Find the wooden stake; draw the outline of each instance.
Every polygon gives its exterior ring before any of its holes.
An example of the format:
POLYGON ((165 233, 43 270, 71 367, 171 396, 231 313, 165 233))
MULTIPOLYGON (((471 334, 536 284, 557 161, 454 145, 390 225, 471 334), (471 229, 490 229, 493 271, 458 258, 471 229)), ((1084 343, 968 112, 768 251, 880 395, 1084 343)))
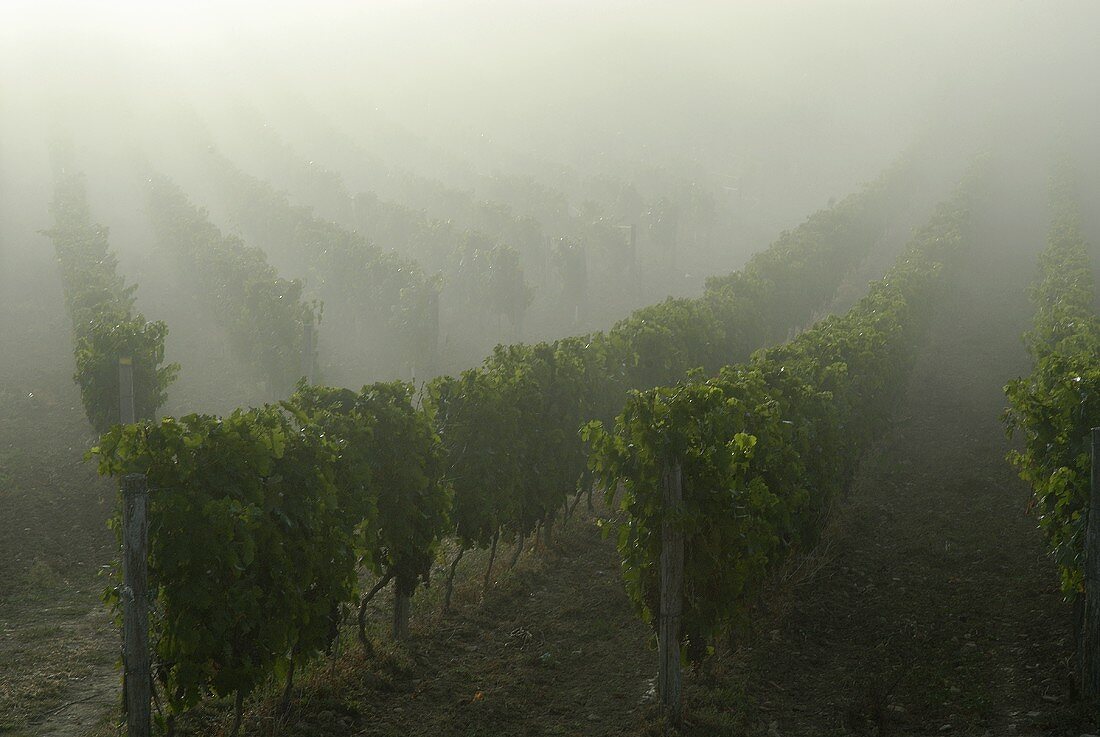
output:
POLYGON ((446 615, 448 613, 452 597, 454 579, 457 567, 467 548, 462 547, 451 564, 448 575, 445 595, 443 607, 443 614, 446 615))
POLYGON ((244 695, 239 689, 236 693, 234 701, 234 720, 231 732, 231 737, 237 737, 242 722, 243 712, 243 705, 244 695))
POLYGON ((680 664, 680 650, 684 554, 683 535, 679 527, 679 520, 674 519, 682 506, 682 473, 680 463, 675 463, 666 467, 662 487, 662 494, 665 512, 662 522, 662 547, 660 559, 660 606, 658 626, 659 660, 658 693, 670 725, 679 726, 682 718, 682 680, 680 664))
POLYGON ((518 536, 515 549, 509 565, 509 570, 513 569, 517 563, 521 555, 525 539, 525 536, 521 534, 518 536))
POLYGON ((395 586, 394 597, 393 636, 396 641, 402 641, 408 638, 409 632, 409 623, 411 608, 411 595, 403 591, 399 580, 395 586))
POLYGON ((1089 510, 1086 533, 1084 583, 1085 587, 1085 608, 1082 656, 1083 669, 1083 695, 1090 707, 1095 707, 1100 700, 1100 427, 1091 430, 1091 472, 1089 510))
POLYGON ((488 592, 493 565, 495 559, 499 537, 499 532, 494 534, 492 541, 489 560, 483 583, 483 598, 488 592))
POLYGON ((124 682, 128 737, 149 737, 151 727, 150 700, 151 682, 148 637, 147 585, 148 533, 147 505, 148 499, 146 477, 141 474, 128 474, 122 478, 123 513, 123 586, 121 591, 123 606, 124 682))

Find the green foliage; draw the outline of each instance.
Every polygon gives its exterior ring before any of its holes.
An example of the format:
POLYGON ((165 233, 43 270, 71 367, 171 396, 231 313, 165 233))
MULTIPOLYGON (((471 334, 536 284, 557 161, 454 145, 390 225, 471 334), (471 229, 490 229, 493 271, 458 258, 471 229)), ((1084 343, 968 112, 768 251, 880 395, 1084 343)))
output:
POLYGON ((529 535, 538 524, 548 521, 577 487, 585 470, 585 452, 577 430, 593 407, 588 399, 607 386, 594 380, 602 376, 601 367, 590 365, 592 344, 576 339, 550 344, 499 346, 480 368, 463 372, 458 378, 440 377, 429 386, 428 407, 442 440, 448 481, 454 493, 452 515, 457 535, 464 546, 486 547, 502 530, 509 535, 529 535))
POLYGON ((441 439, 445 477, 453 495, 451 514, 454 531, 463 546, 487 547, 508 519, 508 501, 517 496, 525 477, 519 446, 522 436, 522 418, 517 401, 518 388, 513 376, 471 368, 457 377, 442 376, 428 385, 427 408, 441 439))
MULTIPOLYGON (((336 331, 342 333, 346 329, 363 343, 399 344, 400 332, 408 327, 404 320, 406 313, 402 295, 417 295, 426 278, 419 267, 408 259, 370 244, 361 235, 347 232, 336 225, 302 213, 294 222, 294 228, 289 235, 292 249, 309 259, 306 272, 314 289, 324 300, 334 318, 341 322, 336 331)), ((408 355, 402 357, 407 364, 414 360, 408 355)), ((378 370, 395 368, 378 365, 378 370)), ((378 357, 367 357, 377 363, 378 357)))
POLYGON ((598 422, 586 426, 585 436, 591 447, 590 464, 610 503, 623 488, 620 506, 628 517, 617 533, 627 587, 643 618, 657 619, 662 524, 678 525, 685 538, 684 635, 691 657, 703 653, 708 642, 744 620, 768 574, 793 551, 813 542, 824 513, 854 472, 859 455, 881 429, 904 378, 911 348, 941 283, 942 266, 964 242, 970 198, 980 179, 968 178, 914 239, 895 267, 846 315, 827 318, 785 345, 756 352, 747 363, 723 367, 717 377, 632 392, 612 427, 598 422), (662 483, 676 464, 682 469, 683 508, 674 513, 663 502, 662 483))
MULTIPOLYGON (((277 407, 269 406, 219 418, 201 415, 112 428, 93 451, 103 475, 146 474, 150 488, 149 573, 153 605, 150 625, 156 677, 175 712, 193 705, 206 695, 247 694, 270 675, 284 673, 292 659, 304 662, 330 642, 332 603, 349 600, 355 580, 354 547, 334 477, 336 450, 316 426, 298 425, 277 407)), ((107 597, 117 607, 117 589, 107 597)))
MULTIPOLYGON (((412 386, 398 382, 365 387, 359 392, 300 384, 295 395, 283 404, 236 412, 225 418, 200 415, 112 428, 93 451, 103 475, 145 474, 150 487, 150 586, 153 602, 151 629, 156 677, 176 713, 211 695, 247 694, 267 679, 285 677, 291 663, 305 663, 331 644, 340 607, 355 600, 358 565, 394 577, 399 592, 408 595, 428 576, 440 537, 447 528, 449 496, 441 481, 440 445, 426 414, 414 408, 412 386)), ((118 608, 118 590, 108 591, 108 601, 118 608)))
MULTIPOLYGON (((724 332, 725 324, 719 321, 708 303, 703 300, 670 298, 663 302, 637 310, 627 319, 617 323, 611 332, 613 337, 631 347, 627 381, 632 387, 646 388, 681 379, 691 367, 703 366, 713 370, 721 364, 720 356, 726 343, 724 332)), ((730 322, 737 324, 737 317, 730 322)))
POLYGON ((500 375, 513 383, 514 395, 513 404, 520 419, 514 450, 522 475, 517 486, 518 494, 510 498, 505 526, 520 534, 528 534, 538 525, 553 517, 569 493, 575 490, 584 468, 584 451, 577 434, 582 421, 582 397, 585 390, 583 368, 575 359, 551 344, 541 343, 531 346, 523 345, 499 346, 485 362, 485 371, 500 375))
POLYGON ((592 467, 611 502, 621 482, 624 490, 621 505, 630 520, 619 529, 618 542, 627 588, 644 619, 654 622, 659 610, 659 567, 663 510, 661 484, 674 459, 682 465, 683 511, 669 518, 686 534, 684 631, 688 642, 700 643, 731 623, 741 612, 741 605, 763 581, 765 569, 780 541, 781 528, 806 495, 805 470, 790 445, 794 430, 781 420, 779 402, 769 393, 759 370, 741 373, 734 382, 723 379, 632 393, 612 432, 605 432, 599 424, 589 425, 585 435, 592 445, 592 467))
POLYGON ((75 340, 75 380, 79 386, 86 414, 96 431, 101 433, 120 421, 119 358, 131 357, 135 418, 153 418, 167 399, 167 389, 178 373, 178 364, 164 365, 164 344, 168 330, 164 321, 148 322, 139 314, 133 316, 103 313, 83 324, 75 340))
POLYGON ((426 584, 437 546, 448 525, 449 494, 442 482, 441 444, 426 414, 413 407, 413 386, 402 382, 370 384, 357 393, 350 390, 300 386, 298 392, 285 404, 302 422, 314 425, 340 449, 335 472, 341 499, 355 521, 357 551, 362 562, 377 575, 392 574, 401 593, 411 594, 420 580, 426 584))
POLYGON ((117 273, 117 260, 109 249, 107 229, 92 222, 86 199, 85 183, 82 175, 68 174, 58 178, 54 199, 50 207, 55 226, 45 233, 52 238, 62 275, 66 305, 73 323, 75 364, 74 381, 79 385, 86 414, 96 432, 103 433, 120 420, 119 359, 131 357, 133 368, 135 412, 138 418, 153 418, 167 399, 167 388, 177 375, 179 367, 174 364, 164 365, 164 343, 168 330, 164 322, 147 322, 134 308, 135 285, 126 286, 123 277, 117 273))
POLYGON ((439 368, 440 310, 439 305, 440 279, 434 278, 416 283, 402 290, 399 307, 396 314, 395 325, 399 328, 398 336, 401 353, 407 357, 415 375, 432 376, 439 368))
POLYGON ((769 248, 753 257, 742 271, 728 277, 711 278, 707 282, 706 299, 717 312, 736 310, 742 313, 748 303, 758 320, 741 335, 730 335, 726 349, 746 351, 745 338, 751 340, 746 349, 751 351, 761 341, 782 339, 791 325, 806 321, 813 311, 829 299, 840 282, 868 251, 885 228, 884 211, 897 183, 888 173, 862 192, 851 195, 832 207, 816 212, 795 230, 783 232, 769 248))
POLYGON ((1014 380, 1005 387, 1010 406, 1005 415, 1008 432, 1023 434, 1024 449, 1009 454, 1009 459, 1032 488, 1039 521, 1059 567, 1063 592, 1071 599, 1083 590, 1084 535, 1089 501, 1091 428, 1100 424, 1100 320, 1094 312, 1094 283, 1086 244, 1082 235, 1071 173, 1063 165, 1052 180, 1051 193, 1053 215, 1047 248, 1040 257, 1040 277, 1031 293, 1037 309, 1032 330, 1025 336, 1035 363, 1031 376, 1014 380))

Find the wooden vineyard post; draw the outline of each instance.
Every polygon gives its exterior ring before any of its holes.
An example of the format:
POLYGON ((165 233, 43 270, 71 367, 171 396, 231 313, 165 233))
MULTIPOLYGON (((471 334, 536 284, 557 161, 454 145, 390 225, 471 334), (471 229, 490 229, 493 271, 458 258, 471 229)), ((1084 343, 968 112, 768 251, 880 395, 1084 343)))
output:
POLYGON ((629 265, 629 274, 635 294, 640 294, 640 276, 637 252, 637 228, 635 223, 624 225, 617 226, 621 229, 625 229, 629 231, 628 241, 629 265))
POLYGON ((1091 472, 1089 506, 1086 533, 1084 581, 1085 585, 1085 607, 1082 655, 1083 687, 1084 697, 1091 707, 1095 707, 1100 699, 1100 427, 1091 429, 1091 472))
POLYGON ((305 379, 307 384, 313 385, 314 381, 315 349, 314 327, 313 322, 311 320, 304 322, 303 331, 303 340, 301 356, 301 374, 305 379))
POLYGON ((439 359, 440 327, 440 307, 439 303, 440 295, 435 286, 431 286, 429 296, 429 328, 430 332, 429 341, 428 365, 424 374, 424 380, 430 379, 438 369, 439 359))
POLYGON ((637 256, 637 231, 636 224, 630 223, 629 228, 630 269, 633 277, 637 280, 638 259, 637 256))
MULTIPOLYGON (((151 697, 151 680, 148 638, 147 587, 148 525, 147 509, 148 497, 146 476, 140 474, 127 474, 122 479, 122 504, 123 584, 121 590, 123 613, 123 654, 125 702, 128 737, 149 737, 151 729, 150 701, 151 697)), ((136 423, 132 357, 119 357, 119 407, 121 424, 136 423)))
POLYGON ((395 640, 400 641, 407 639, 409 631, 409 621, 411 610, 411 596, 403 591, 399 580, 394 589, 394 606, 393 629, 393 636, 395 640))
POLYGON ((150 695, 151 684, 148 636, 147 594, 148 500, 146 477, 141 474, 128 474, 122 478, 123 580, 121 595, 123 605, 124 679, 127 732, 128 737, 149 737, 151 725, 150 716, 150 695))
POLYGON ((682 504, 682 470, 679 463, 667 465, 662 482, 662 494, 665 511, 661 532, 662 542, 660 561, 660 605, 658 628, 659 663, 658 682, 658 693, 662 707, 672 725, 679 726, 682 714, 682 681, 680 661, 684 551, 683 534, 679 527, 678 513, 682 504))

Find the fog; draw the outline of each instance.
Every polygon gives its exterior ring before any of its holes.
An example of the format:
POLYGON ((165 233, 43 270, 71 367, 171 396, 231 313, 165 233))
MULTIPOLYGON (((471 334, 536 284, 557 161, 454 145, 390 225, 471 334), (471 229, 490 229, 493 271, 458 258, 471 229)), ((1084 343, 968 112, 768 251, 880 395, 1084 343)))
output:
POLYGON ((1075 641, 1068 600, 1098 580, 1087 513, 1087 430, 1100 424, 1100 329, 1087 306, 1100 271, 1100 18, 1099 0, 268 0, 0 0, 0 734, 121 735, 120 721, 147 721, 152 687, 155 734, 685 734, 1093 734, 1088 637, 1075 641))
POLYGON ((1096 162, 1100 8, 1091 2, 392 2, 359 3, 6 3, 0 35, 0 260, 9 371, 31 345, 54 343, 53 360, 65 360, 66 323, 48 230, 55 177, 62 170, 85 174, 91 218, 106 227, 124 279, 137 285, 137 309, 169 324, 168 357, 183 366, 167 410, 225 409, 279 393, 255 389, 241 355, 188 267, 161 245, 150 213, 148 181, 165 177, 222 232, 260 250, 280 278, 303 280, 303 298, 325 301, 318 360, 328 380, 345 383, 457 371, 476 364, 497 342, 548 339, 609 327, 636 308, 676 295, 698 295, 705 278, 730 272, 810 213, 854 191, 905 155, 917 160, 927 184, 893 235, 899 246, 980 149, 1063 151, 1096 162), (335 297, 335 288, 293 231, 331 221, 336 231, 400 256, 439 289, 439 356, 410 360, 335 297), (503 265, 478 266, 495 245, 515 251, 527 298, 485 293, 503 265), (257 216, 257 201, 283 193, 282 205, 257 216), (584 284, 570 286, 569 259, 578 257, 584 284), (623 257, 633 225, 637 251, 623 257))

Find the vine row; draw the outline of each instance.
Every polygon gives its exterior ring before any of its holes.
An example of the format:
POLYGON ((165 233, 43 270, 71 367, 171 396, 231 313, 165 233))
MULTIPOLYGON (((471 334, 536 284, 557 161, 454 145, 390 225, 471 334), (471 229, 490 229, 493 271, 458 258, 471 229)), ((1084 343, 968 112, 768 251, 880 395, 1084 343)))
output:
POLYGON ((320 322, 321 305, 303 300, 303 286, 300 281, 281 278, 267 260, 263 250, 246 244, 236 236, 223 234, 210 222, 206 212, 192 204, 180 188, 162 175, 148 180, 148 209, 160 247, 193 275, 205 299, 216 306, 215 313, 229 335, 233 347, 266 386, 268 396, 284 396, 306 372, 302 352, 309 351, 304 360, 313 361, 311 347, 302 346, 305 325, 320 322))
POLYGON ((1050 189, 1052 220, 1046 248, 1039 258, 1040 275, 1030 294, 1036 306, 1033 328, 1024 336, 1035 364, 1030 375, 1011 382, 1004 388, 1010 405, 1004 416, 1008 433, 1023 436, 1023 450, 1010 452, 1008 459, 1033 489, 1033 504, 1060 572, 1063 592, 1071 599, 1084 590, 1083 573, 1085 530, 1090 493, 1090 429, 1100 424, 1100 321, 1094 309, 1095 287, 1087 245, 1082 234, 1073 172, 1064 164, 1056 170, 1050 189))
POLYGON ((756 352, 748 362, 724 366, 715 378, 690 380, 632 393, 613 424, 593 423, 585 427, 593 470, 610 503, 617 497, 626 519, 616 531, 627 588, 641 616, 657 628, 660 622, 662 526, 678 531, 684 540, 681 641, 668 647, 681 647, 695 661, 745 620, 770 574, 791 554, 812 544, 830 504, 851 479, 859 458, 883 427, 907 374, 914 348, 944 282, 943 268, 966 243, 972 201, 984 177, 980 167, 972 171, 915 236, 894 267, 847 314, 826 318, 788 343, 756 352), (683 500, 675 505, 663 496, 665 477, 679 468, 683 500))
POLYGON ((52 239, 63 282, 66 307, 72 321, 75 364, 74 381, 79 385, 86 416, 97 433, 102 433, 120 420, 119 360, 130 357, 132 364, 135 415, 140 418, 153 418, 167 399, 167 389, 178 373, 178 364, 164 364, 164 343, 169 329, 163 321, 148 321, 134 309, 136 285, 127 285, 118 271, 117 259, 110 249, 107 228, 93 222, 87 200, 86 184, 82 174, 63 170, 56 179, 54 197, 50 205, 53 227, 43 232, 52 239))

